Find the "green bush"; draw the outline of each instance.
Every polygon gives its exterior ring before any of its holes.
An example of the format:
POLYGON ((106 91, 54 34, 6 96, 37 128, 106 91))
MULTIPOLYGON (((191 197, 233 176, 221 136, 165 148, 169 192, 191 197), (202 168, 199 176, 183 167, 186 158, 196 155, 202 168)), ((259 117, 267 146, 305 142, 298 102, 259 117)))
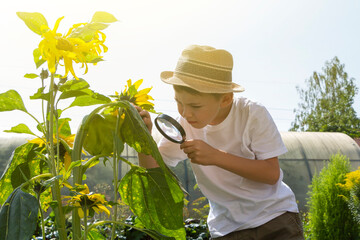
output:
POLYGON ((314 240, 335 240, 333 239, 350 240, 359 239, 359 230, 358 226, 354 220, 346 202, 342 196, 348 195, 348 193, 339 186, 339 183, 344 183, 346 173, 350 172, 350 164, 349 159, 345 156, 338 154, 331 157, 330 162, 321 171, 321 172, 312 179, 312 183, 310 187, 308 203, 309 210, 308 215, 308 222, 305 228, 309 230, 308 238, 314 240))

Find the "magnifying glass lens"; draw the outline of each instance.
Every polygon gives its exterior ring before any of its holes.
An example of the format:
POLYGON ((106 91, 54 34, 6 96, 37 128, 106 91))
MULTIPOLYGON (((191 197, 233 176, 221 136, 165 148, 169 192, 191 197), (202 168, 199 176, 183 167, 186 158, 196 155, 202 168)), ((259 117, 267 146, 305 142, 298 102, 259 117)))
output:
POLYGON ((175 143, 179 143, 180 144, 184 142, 186 137, 185 135, 185 131, 182 127, 176 120, 169 116, 165 114, 159 114, 155 119, 155 124, 160 133, 166 138, 171 141, 175 143))
POLYGON ((159 126, 167 136, 179 142, 183 140, 182 134, 180 132, 175 126, 165 119, 158 119, 158 122, 159 126))

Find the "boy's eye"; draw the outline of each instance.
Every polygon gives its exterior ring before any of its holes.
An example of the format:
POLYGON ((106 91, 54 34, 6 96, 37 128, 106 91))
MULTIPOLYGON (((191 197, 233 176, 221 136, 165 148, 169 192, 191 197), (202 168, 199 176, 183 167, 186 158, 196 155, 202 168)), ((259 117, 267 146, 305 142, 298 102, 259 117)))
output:
POLYGON ((190 107, 197 108, 201 108, 203 106, 198 105, 194 105, 190 107))

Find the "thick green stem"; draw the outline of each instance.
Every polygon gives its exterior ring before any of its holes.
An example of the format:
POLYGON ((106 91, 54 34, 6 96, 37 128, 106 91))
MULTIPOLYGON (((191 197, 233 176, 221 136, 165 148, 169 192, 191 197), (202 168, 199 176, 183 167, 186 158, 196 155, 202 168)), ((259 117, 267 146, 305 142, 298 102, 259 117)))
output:
MULTIPOLYGON (((95 114, 96 114, 102 109, 106 107, 108 107, 116 105, 118 103, 109 103, 100 106, 93 110, 89 115, 85 117, 80 125, 76 135, 75 138, 74 145, 72 153, 72 161, 77 161, 81 159, 82 149, 83 144, 89 127, 89 123, 95 114)), ((77 239, 76 240, 81 238, 81 229, 80 218, 77 211, 73 209, 72 214, 72 218, 73 222, 72 223, 73 239, 77 239)), ((81 186, 82 182, 82 172, 81 167, 75 167, 73 170, 73 185, 80 184, 81 186)))
MULTIPOLYGON (((51 75, 51 80, 49 94, 50 92, 49 107, 49 118, 47 136, 48 143, 50 144, 49 151, 49 164, 50 172, 55 176, 57 176, 56 162, 54 150, 53 132, 54 116, 54 100, 55 96, 54 91, 54 74, 51 75)), ((66 240, 67 238, 66 230, 65 225, 65 216, 63 212, 61 195, 59 181, 56 179, 52 188, 52 194, 53 198, 59 205, 54 209, 57 228, 59 234, 60 240, 66 240)))
MULTIPOLYGON (((120 137, 118 133, 119 133, 120 124, 120 120, 123 113, 123 109, 119 108, 116 124, 114 136, 113 147, 114 145, 113 164, 113 169, 114 189, 114 203, 115 201, 114 209, 114 213, 112 217, 112 219, 115 223, 117 221, 117 213, 118 207, 117 209, 118 191, 118 182, 119 162, 119 157, 121 153, 118 149, 117 146, 117 138, 120 137)), ((112 230, 111 240, 114 240, 115 236, 115 233, 116 227, 114 223, 112 230)))
MULTIPOLYGON (((113 172, 114 190, 114 201, 115 205, 114 206, 114 210, 112 218, 112 220, 116 222, 117 220, 117 200, 118 182, 118 163, 116 151, 115 149, 113 156, 113 172)), ((113 240, 115 237, 115 225, 113 225, 112 229, 111 240, 113 240)), ((114 143, 114 148, 116 148, 115 145, 114 143)))

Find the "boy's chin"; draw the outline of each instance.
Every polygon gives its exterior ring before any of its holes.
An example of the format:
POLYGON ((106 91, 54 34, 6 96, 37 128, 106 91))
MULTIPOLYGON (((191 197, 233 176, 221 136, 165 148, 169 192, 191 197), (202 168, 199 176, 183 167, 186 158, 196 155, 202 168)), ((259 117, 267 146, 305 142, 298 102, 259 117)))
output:
POLYGON ((193 128, 200 129, 204 128, 206 125, 197 123, 191 124, 190 122, 190 124, 193 128))

